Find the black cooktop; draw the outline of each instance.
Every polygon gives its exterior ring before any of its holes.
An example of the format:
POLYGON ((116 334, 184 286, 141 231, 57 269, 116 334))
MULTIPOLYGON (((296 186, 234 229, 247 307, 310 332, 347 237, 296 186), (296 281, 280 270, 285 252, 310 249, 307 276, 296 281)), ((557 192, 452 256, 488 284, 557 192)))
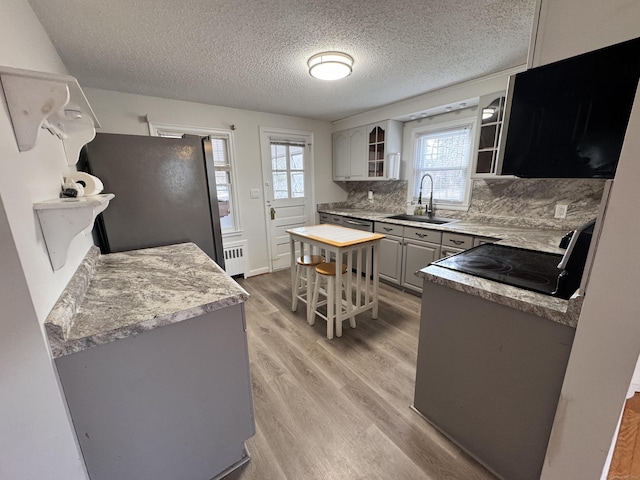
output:
POLYGON ((558 277, 563 270, 556 268, 563 255, 494 244, 484 244, 432 263, 434 265, 496 281, 505 284, 549 295, 553 295, 557 288, 558 277))

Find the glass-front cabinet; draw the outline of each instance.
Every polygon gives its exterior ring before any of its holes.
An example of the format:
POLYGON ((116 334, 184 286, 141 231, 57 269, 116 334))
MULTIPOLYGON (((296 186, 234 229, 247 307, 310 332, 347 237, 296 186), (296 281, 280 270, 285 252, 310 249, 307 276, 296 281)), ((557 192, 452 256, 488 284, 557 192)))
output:
POLYGON ((378 125, 377 125, 369 130, 368 147, 368 166, 367 170, 369 178, 381 177, 385 176, 385 129, 378 125))
POLYGON ((480 100, 478 112, 479 117, 478 122, 480 127, 476 136, 477 153, 473 173, 473 177, 478 178, 484 178, 496 175, 500 137, 502 130, 504 116, 505 100, 504 92, 500 92, 495 94, 483 96, 480 100))

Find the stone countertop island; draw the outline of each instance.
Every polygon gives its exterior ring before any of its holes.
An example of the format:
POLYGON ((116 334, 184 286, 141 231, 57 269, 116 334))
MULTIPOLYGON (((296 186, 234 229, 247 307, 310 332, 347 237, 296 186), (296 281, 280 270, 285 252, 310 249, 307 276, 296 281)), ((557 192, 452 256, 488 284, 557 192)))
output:
POLYGON ((244 442, 255 433, 244 306, 248 294, 200 249, 193 242, 175 245, 103 255, 95 248, 91 249, 48 317, 45 325, 55 364, 89 477, 93 480, 109 480, 123 478, 153 478, 157 480, 173 480, 177 478, 219 478, 250 460, 244 442))
POLYGON ((105 255, 101 255, 96 247, 92 248, 47 318, 45 325, 48 338, 54 358, 78 352, 92 347, 135 335, 161 326, 168 325, 246 301, 249 295, 200 249, 193 242, 105 255))

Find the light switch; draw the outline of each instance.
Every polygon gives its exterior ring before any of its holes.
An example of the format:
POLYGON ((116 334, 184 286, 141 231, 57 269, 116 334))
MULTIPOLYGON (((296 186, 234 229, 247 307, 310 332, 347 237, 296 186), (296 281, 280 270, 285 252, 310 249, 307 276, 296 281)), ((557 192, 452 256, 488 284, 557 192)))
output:
POLYGON ((259 199, 260 197, 260 193, 259 189, 250 189, 250 198, 253 199, 259 199))

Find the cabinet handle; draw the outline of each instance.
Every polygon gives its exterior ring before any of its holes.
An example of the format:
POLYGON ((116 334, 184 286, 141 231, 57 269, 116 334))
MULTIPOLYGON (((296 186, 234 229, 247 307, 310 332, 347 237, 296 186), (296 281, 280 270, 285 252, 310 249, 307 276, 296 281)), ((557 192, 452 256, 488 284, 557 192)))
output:
POLYGON ((383 227, 383 230, 387 232, 393 231, 393 228, 385 227, 383 227))
POLYGON ((464 243, 464 241, 462 240, 458 240, 450 239, 450 242, 454 244, 455 245, 460 245, 464 243))
POLYGON ((419 233, 416 232, 415 235, 421 238, 423 238, 427 236, 427 234, 419 233))

